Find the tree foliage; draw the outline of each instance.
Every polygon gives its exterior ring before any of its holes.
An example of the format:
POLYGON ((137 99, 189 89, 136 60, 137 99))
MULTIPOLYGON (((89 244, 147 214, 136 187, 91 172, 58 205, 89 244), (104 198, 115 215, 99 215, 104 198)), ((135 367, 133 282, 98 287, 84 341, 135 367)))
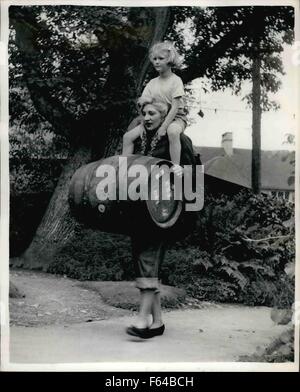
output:
MULTIPOLYGON (((194 44, 188 45, 186 53, 186 63, 192 67, 198 64, 207 67, 202 76, 206 76, 207 87, 215 91, 230 87, 235 94, 240 93, 243 83, 251 80, 252 64, 254 56, 259 52, 261 59, 262 91, 262 106, 264 110, 275 109, 279 107, 268 99, 268 93, 275 93, 281 87, 280 77, 284 72, 280 54, 283 49, 283 44, 292 44, 293 40, 294 16, 294 11, 292 7, 216 7, 204 9, 190 15, 191 21, 190 27, 195 38, 194 44), (231 45, 227 45, 227 40, 231 40, 231 45), (257 38, 260 44, 257 45, 257 38)), ((250 93, 246 98, 250 106, 252 97, 250 93)))
POLYGON ((262 82, 265 92, 263 96, 267 106, 272 107, 267 98, 268 92, 274 92, 280 87, 279 76, 282 72, 280 53, 283 43, 291 43, 293 35, 293 7, 216 7, 212 8, 190 7, 104 7, 63 5, 59 6, 10 6, 9 11, 11 33, 9 46, 10 64, 10 94, 11 122, 13 130, 21 135, 23 125, 28 131, 46 134, 50 131, 62 138, 69 149, 69 159, 64 167, 46 212, 32 244, 24 259, 36 261, 31 265, 40 266, 41 261, 49 263, 58 246, 71 239, 76 225, 70 216, 67 204, 68 184, 75 170, 88 161, 116 153, 121 141, 121 137, 136 113, 135 103, 145 83, 153 74, 148 56, 149 47, 155 42, 168 38, 174 40, 185 60, 185 66, 179 73, 186 84, 197 78, 206 76, 207 87, 215 90, 230 87, 236 94, 240 91, 242 83, 250 78, 251 62, 258 48, 264 52, 262 82))
MULTIPOLYGON (((207 199, 205 208, 199 215, 198 228, 183 241, 172 244, 161 267, 161 277, 163 283, 185 288, 190 295, 201 300, 224 302, 236 302, 251 305, 259 305, 289 307, 294 302, 294 280, 285 273, 286 267, 293 262, 295 251, 293 205, 285 200, 277 200, 264 195, 256 196, 247 191, 231 197, 223 195, 207 199)), ((64 274, 72 278, 92 280, 128 280, 135 279, 131 261, 129 242, 124 236, 104 234, 100 239, 96 232, 80 229, 73 241, 63 248, 49 268, 49 272, 64 274), (117 240, 118 246, 114 246, 117 240)))
MULTIPOLYGON (((132 115, 128 111, 136 112, 134 102, 141 89, 143 81, 137 81, 136 76, 142 66, 141 62, 147 53, 150 37, 153 33, 149 26, 154 22, 155 15, 152 8, 66 6, 18 6, 10 7, 11 34, 10 53, 11 98, 14 102, 18 101, 17 94, 12 91, 14 87, 22 88, 27 87, 37 114, 51 123, 55 131, 68 137, 73 141, 79 137, 80 142, 94 136, 95 130, 90 125, 96 119, 102 122, 101 131, 105 137, 104 131, 106 115, 117 118, 119 122, 125 125, 132 115)), ((268 7, 216 7, 212 8, 190 7, 169 7, 165 34, 159 39, 166 38, 174 40, 181 53, 185 58, 185 67, 181 72, 182 79, 187 83, 198 77, 206 76, 208 83, 207 87, 217 90, 229 87, 236 93, 240 92, 243 82, 251 79, 251 63, 256 50, 255 39, 258 33, 262 58, 262 73, 263 101, 265 109, 271 108, 272 104, 267 99, 267 92, 276 92, 280 86, 279 75, 283 73, 280 55, 284 42, 289 44, 293 41, 294 11, 292 7, 268 7)), ((13 118, 20 117, 20 104, 12 112, 13 118)), ((147 71, 152 73, 148 63, 147 71)), ((24 103, 24 98, 19 97, 24 103)))
POLYGON ((294 262, 295 252, 295 222, 293 212, 293 205, 285 200, 277 200, 263 195, 257 196, 247 192, 243 192, 233 197, 226 196, 207 198, 205 209, 200 212, 198 226, 193 235, 177 245, 171 252, 162 268, 162 276, 168 283, 185 287, 196 298, 207 300, 212 300, 234 302, 240 302, 251 305, 262 305, 284 307, 290 307, 294 300, 294 279, 286 275, 285 268, 294 262))

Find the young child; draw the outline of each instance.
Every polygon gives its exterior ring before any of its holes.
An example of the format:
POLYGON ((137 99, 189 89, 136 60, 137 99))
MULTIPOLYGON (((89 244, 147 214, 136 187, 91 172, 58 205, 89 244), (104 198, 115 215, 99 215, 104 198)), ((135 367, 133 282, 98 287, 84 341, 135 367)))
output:
MULTIPOLYGON (((158 131, 159 137, 167 134, 169 140, 170 156, 173 163, 179 165, 180 161, 181 150, 180 135, 186 127, 186 117, 184 111, 184 104, 183 100, 184 94, 184 87, 181 78, 176 75, 172 72, 172 67, 179 67, 181 62, 179 55, 172 43, 168 41, 154 44, 150 50, 149 57, 159 76, 149 81, 137 103, 141 105, 144 100, 155 99, 167 103, 170 109, 164 121, 161 125, 158 131)), ((139 137, 143 131, 143 127, 139 125, 123 135, 123 149, 122 154, 132 154, 134 147, 134 141, 139 137)))

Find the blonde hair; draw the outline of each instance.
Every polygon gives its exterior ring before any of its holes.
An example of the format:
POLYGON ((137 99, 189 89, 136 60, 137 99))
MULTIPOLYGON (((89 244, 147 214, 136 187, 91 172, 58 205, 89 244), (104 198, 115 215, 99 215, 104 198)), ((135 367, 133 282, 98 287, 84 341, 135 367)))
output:
POLYGON ((164 118, 165 118, 170 108, 168 104, 167 103, 156 99, 150 98, 142 98, 142 97, 138 99, 138 105, 141 113, 145 106, 149 104, 155 107, 160 113, 163 119, 164 118))
POLYGON ((150 49, 149 53, 149 57, 151 62, 153 61, 154 54, 160 52, 167 52, 168 54, 168 63, 171 67, 180 68, 182 64, 182 59, 172 42, 168 41, 163 41, 165 42, 159 42, 153 45, 150 49))

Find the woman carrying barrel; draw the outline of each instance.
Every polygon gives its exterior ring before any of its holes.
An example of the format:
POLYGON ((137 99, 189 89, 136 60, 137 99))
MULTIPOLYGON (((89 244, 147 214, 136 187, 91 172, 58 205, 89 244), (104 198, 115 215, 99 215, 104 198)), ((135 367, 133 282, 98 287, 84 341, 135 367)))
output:
MULTIPOLYGON (((165 255, 167 241, 172 232, 149 225, 143 230, 139 227, 131 234, 132 244, 132 250, 134 265, 136 276, 136 287, 140 289, 140 306, 138 315, 133 325, 129 326, 126 330, 127 334, 146 339, 164 334, 165 328, 162 318, 159 285, 159 269, 165 255)), ((134 153, 137 154, 149 155, 155 157, 170 160, 169 145, 168 136, 159 137, 157 131, 164 120, 168 112, 168 106, 163 102, 152 100, 145 100, 141 106, 141 110, 143 118, 143 123, 141 126, 141 135, 139 139, 135 141, 134 153)), ((181 157, 180 164, 196 165, 191 141, 183 132, 180 136, 181 142, 181 157)), ((176 175, 183 175, 182 167, 177 165, 173 167, 176 175)))

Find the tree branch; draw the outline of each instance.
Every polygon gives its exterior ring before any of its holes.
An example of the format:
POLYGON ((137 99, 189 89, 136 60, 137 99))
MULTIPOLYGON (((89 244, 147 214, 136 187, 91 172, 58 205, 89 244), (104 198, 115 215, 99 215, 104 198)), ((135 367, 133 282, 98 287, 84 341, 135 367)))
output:
POLYGON ((28 8, 10 7, 11 16, 10 21, 15 29, 16 35, 16 44, 21 54, 20 58, 21 60, 27 87, 34 105, 37 110, 55 129, 57 133, 68 136, 72 128, 74 129, 75 125, 75 120, 72 114, 66 110, 60 102, 56 98, 52 97, 47 84, 42 81, 39 72, 39 66, 37 59, 40 53, 37 43, 37 37, 42 33, 47 36, 49 33, 46 27, 43 23, 38 23, 35 17, 28 8))
MULTIPOLYGON (((241 32, 246 30, 251 27, 253 28, 253 24, 254 22, 252 18, 248 17, 239 24, 233 27, 232 30, 225 35, 213 46, 208 48, 204 51, 199 53, 199 62, 195 62, 187 68, 183 70, 179 73, 184 83, 184 84, 188 83, 197 78, 205 75, 206 70, 214 65, 218 59, 224 55, 229 48, 235 45, 239 41, 241 36, 241 32)), ((193 51, 197 51, 196 47, 193 51)))
MULTIPOLYGON (((149 49, 155 42, 162 40, 169 26, 170 16, 170 7, 153 7, 154 19, 154 23, 149 27, 153 30, 150 35, 150 39, 144 41, 144 46, 147 53, 149 49)), ((137 93, 138 97, 141 94, 142 90, 143 83, 149 68, 150 64, 149 56, 147 55, 145 58, 141 68, 139 79, 137 82, 137 93)))
POLYGON ((270 240, 281 239, 286 239, 294 236, 291 233, 290 235, 286 235, 278 236, 268 237, 260 239, 252 239, 245 236, 246 237, 242 237, 242 240, 246 242, 266 242, 270 240))

